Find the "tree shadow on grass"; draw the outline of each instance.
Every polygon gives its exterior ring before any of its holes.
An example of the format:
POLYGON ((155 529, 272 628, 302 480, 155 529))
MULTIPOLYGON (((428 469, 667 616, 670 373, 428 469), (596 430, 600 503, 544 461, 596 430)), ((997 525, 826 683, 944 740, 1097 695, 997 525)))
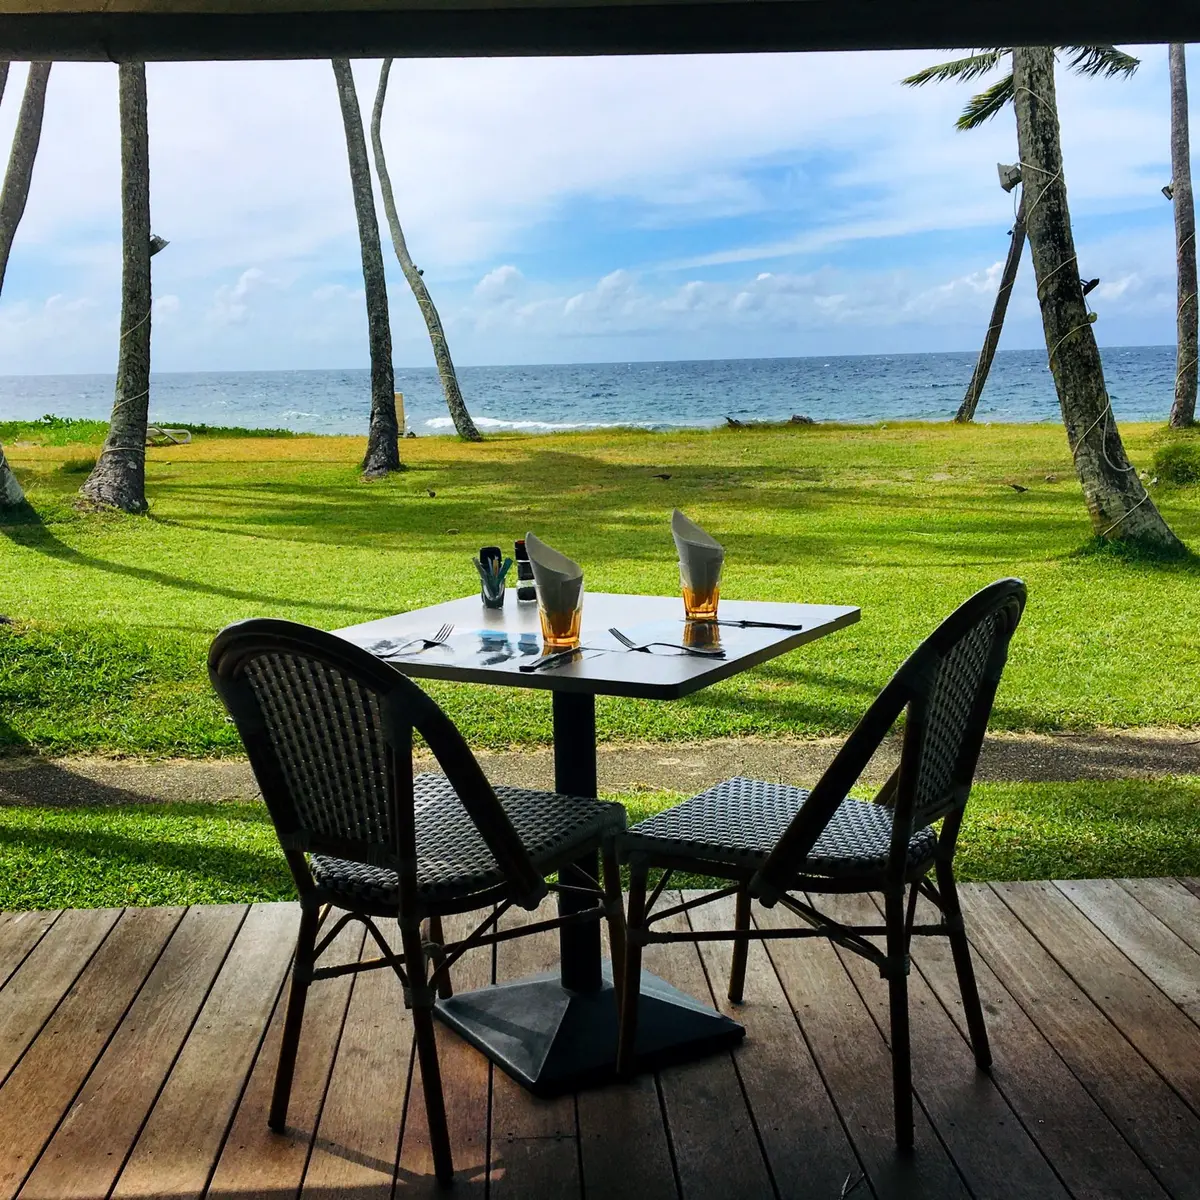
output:
MULTIPOLYGON (((57 855, 104 862, 106 866, 105 876, 116 886, 122 882, 122 863, 190 875, 242 892, 249 892, 254 900, 295 899, 294 884, 281 852, 268 853, 203 841, 203 830, 197 830, 196 841, 157 841, 151 836, 139 837, 90 825, 86 828, 72 829, 42 825, 35 828, 0 828, 0 847, 32 852, 51 851, 57 855)), ((225 819, 230 815, 214 804, 210 816, 225 819)), ((172 809, 163 815, 175 815, 172 809)))
POLYGON ((62 541, 50 530, 36 510, 27 506, 24 512, 16 514, 0 525, 0 530, 13 544, 70 565, 83 567, 176 589, 258 604, 270 608, 284 607, 342 611, 366 619, 389 615, 388 611, 328 600, 311 600, 266 595, 202 582, 147 568, 113 562, 82 553, 62 541))

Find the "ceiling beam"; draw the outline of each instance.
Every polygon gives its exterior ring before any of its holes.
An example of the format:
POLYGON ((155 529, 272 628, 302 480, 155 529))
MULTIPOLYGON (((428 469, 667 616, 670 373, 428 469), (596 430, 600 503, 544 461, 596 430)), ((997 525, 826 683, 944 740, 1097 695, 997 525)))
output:
POLYGON ((1178 0, 707 0, 658 3, 573 3, 562 0, 464 0, 475 7, 422 4, 422 0, 330 0, 314 10, 311 0, 53 0, 0 0, 0 58, 101 61, 127 59, 148 61, 354 57, 440 57, 645 54, 958 47, 1024 44, 1138 43, 1200 41, 1200 4, 1178 0))

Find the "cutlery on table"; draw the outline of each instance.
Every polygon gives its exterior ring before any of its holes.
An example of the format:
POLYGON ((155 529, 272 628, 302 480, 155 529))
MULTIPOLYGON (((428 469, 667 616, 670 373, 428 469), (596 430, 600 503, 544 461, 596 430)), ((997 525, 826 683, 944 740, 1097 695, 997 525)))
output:
POLYGON ((801 631, 806 627, 799 624, 792 624, 777 622, 746 620, 717 620, 717 624, 731 627, 752 628, 765 628, 792 631, 801 631))
POLYGON ((417 636, 400 643, 396 646, 389 649, 384 653, 382 657, 393 657, 402 653, 408 652, 408 648, 419 643, 421 649, 446 645, 454 627, 454 623, 446 623, 438 629, 433 637, 417 636))
POLYGON ((708 648, 700 647, 691 647, 678 643, 655 641, 642 644, 638 644, 614 627, 610 627, 608 631, 614 638, 629 650, 650 653, 653 646, 666 647, 682 651, 687 654, 703 657, 716 658, 725 658, 725 652, 723 648, 717 647, 708 648))
POLYGON ((565 661, 581 652, 584 647, 575 647, 542 655, 527 662, 519 664, 519 671, 528 673, 535 671, 545 666, 553 665, 565 661))

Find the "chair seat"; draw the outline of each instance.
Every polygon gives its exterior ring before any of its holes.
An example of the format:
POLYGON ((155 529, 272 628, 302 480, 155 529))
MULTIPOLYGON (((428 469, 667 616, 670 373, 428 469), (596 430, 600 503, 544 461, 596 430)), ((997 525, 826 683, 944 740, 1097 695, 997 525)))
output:
MULTIPOLYGON (((811 793, 806 789, 734 776, 684 802, 634 825, 619 841, 623 858, 637 851, 696 858, 706 862, 758 868, 811 793)), ((887 863, 892 833, 892 811, 885 806, 850 798, 844 799, 802 866, 805 873, 834 877, 882 872, 887 863)), ((937 841, 936 832, 928 826, 914 831, 908 847, 908 864, 913 868, 933 859, 937 841)))
MULTIPOLYGON (((442 774, 423 774, 414 779, 415 820, 418 849, 418 892, 424 902, 450 902, 503 886, 505 877, 449 781, 442 774)), ((625 826, 625 812, 620 804, 508 786, 497 786, 494 790, 535 866, 546 875, 625 826)), ((364 908, 387 914, 398 909, 398 880, 391 869, 314 853, 309 860, 313 877, 324 897, 340 907, 364 908)))

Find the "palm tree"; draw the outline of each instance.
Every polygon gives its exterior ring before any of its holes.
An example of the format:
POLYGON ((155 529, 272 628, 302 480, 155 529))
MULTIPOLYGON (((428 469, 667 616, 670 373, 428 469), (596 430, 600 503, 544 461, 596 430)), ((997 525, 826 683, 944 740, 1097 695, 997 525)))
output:
POLYGON ((465 404, 440 318, 422 275, 412 261, 398 217, 381 137, 381 124, 392 59, 388 58, 382 64, 372 118, 371 135, 375 164, 395 252, 403 272, 413 292, 426 324, 448 408, 458 434, 463 440, 477 442, 482 440, 465 404))
POLYGON ((375 478, 403 469, 399 455, 399 430, 396 412, 389 311, 383 258, 362 121, 350 61, 336 57, 332 62, 342 113, 360 244, 368 324, 371 371, 371 408, 367 448, 363 463, 364 477, 375 478))
POLYGON ((1170 192, 1174 208, 1177 252, 1177 371, 1174 396, 1169 422, 1173 427, 1185 427, 1194 424, 1197 393, 1198 316, 1197 303, 1197 263, 1195 241, 1195 216, 1191 175, 1185 45, 1173 43, 1169 49, 1172 180, 1170 192))
MULTIPOLYGON (((1007 64, 1011 67, 1002 77, 970 99, 956 122, 959 131, 969 131, 979 127, 1002 111, 1013 99, 1013 77, 1010 60, 1011 48, 993 48, 979 51, 964 58, 934 65, 902 80, 903 84, 914 87, 933 82, 967 82, 978 79, 1007 64)), ((1023 199, 1018 203, 1010 236, 1010 244, 991 318, 980 355, 955 420, 963 424, 972 421, 995 355, 1026 238, 1025 213, 1023 199)), ((1070 67, 1075 73, 1086 76, 1130 76, 1140 64, 1139 60, 1109 45, 1066 47, 1070 67)))
POLYGON ((94 504, 139 514, 149 509, 145 493, 145 447, 149 409, 151 329, 151 245, 148 125, 145 63, 121 62, 118 68, 119 111, 121 138, 122 244, 122 298, 116 388, 108 433, 98 461, 80 490, 83 497, 94 504))
POLYGON ((1013 49, 1009 94, 1014 97, 1020 162, 1027 190, 1026 220, 1049 360, 1072 453, 1093 528, 1099 540, 1143 546, 1160 553, 1181 554, 1185 550, 1158 511, 1129 462, 1111 408, 1093 328, 1095 314, 1088 312, 1080 280, 1067 201, 1055 91, 1055 54, 1051 47, 1013 49))
MULTIPOLYGON (((46 90, 51 67, 50 62, 36 62, 30 64, 3 185, 0 195, 0 289, 2 289, 13 242, 27 203, 42 128, 46 90)), ((0 509, 16 508, 26 503, 23 491, 0 446, 0 509)), ((0 98, 3 94, 10 65, 5 62, 0 65, 0 98)))

